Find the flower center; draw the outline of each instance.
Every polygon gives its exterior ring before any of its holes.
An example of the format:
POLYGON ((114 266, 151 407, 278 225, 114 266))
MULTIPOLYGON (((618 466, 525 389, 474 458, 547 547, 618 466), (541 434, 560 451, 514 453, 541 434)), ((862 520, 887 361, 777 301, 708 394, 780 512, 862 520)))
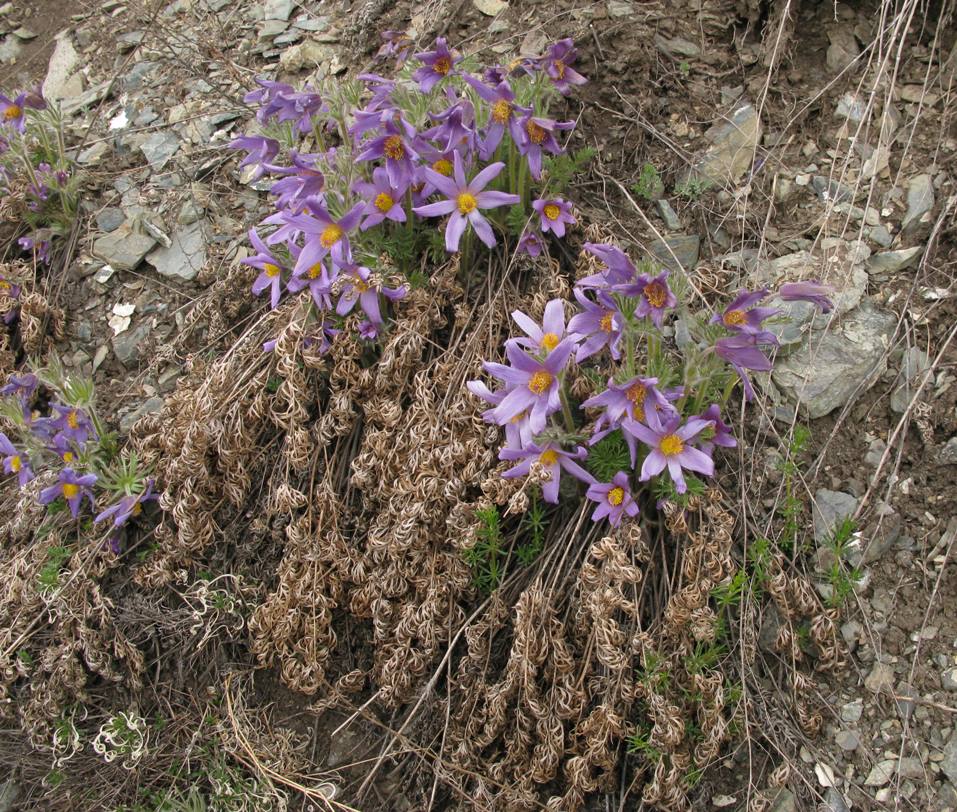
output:
POLYGON ((375 199, 374 204, 377 209, 384 214, 390 211, 394 205, 394 199, 388 194, 383 192, 378 194, 375 199))
POLYGON ((447 177, 451 177, 453 170, 453 164, 448 159, 441 158, 432 163, 432 168, 438 173, 447 177))
POLYGON ((5 293, 11 290, 12 288, 11 284, 5 280, 0 280, 0 291, 5 293))
POLYGON ((4 112, 4 118, 9 121, 19 118, 22 114, 22 108, 15 104, 10 104, 4 112))
POLYGON ((65 451, 62 455, 63 462, 69 465, 74 461, 74 455, 72 451, 65 451))
POLYGON ((655 308, 660 308, 664 306, 667 300, 667 293, 665 287, 660 282, 654 281, 644 286, 643 293, 651 306, 655 308))
POLYGON ((600 329, 604 332, 611 333, 613 329, 613 321, 614 315, 612 312, 608 312, 600 319, 600 329))
POLYGON ((548 449, 541 454, 539 460, 542 464, 550 466, 554 465, 558 460, 558 455, 556 451, 551 449, 548 449))
POLYGON ((138 501, 134 505, 131 510, 131 514, 134 516, 139 516, 142 512, 142 503, 138 501))
POLYGON ((646 387, 639 383, 635 383, 627 389, 625 393, 626 397, 632 404, 632 411, 635 419, 640 420, 645 420, 645 414, 643 406, 647 393, 646 387))
POLYGON ((510 120, 512 113, 512 105, 508 100, 500 99, 493 104, 491 114, 494 121, 501 124, 505 124, 510 120))
POLYGON ((383 149, 384 154, 389 158, 395 160, 399 160, 405 156, 405 147, 400 136, 396 135, 391 135, 385 139, 383 149))
POLYGON ((609 490, 607 497, 608 503, 616 507, 620 505, 624 500, 625 492, 623 488, 616 486, 609 490))
POLYGON ((661 452, 667 456, 673 456, 681 453, 684 448, 683 442, 677 434, 669 434, 662 438, 659 445, 661 452))
POLYGON ((329 249, 339 241, 343 235, 343 231, 341 227, 334 223, 330 223, 323 231, 320 236, 320 243, 324 248, 329 249))
POLYGON ((560 215, 560 207, 555 204, 548 204, 544 207, 543 211, 547 219, 553 221, 557 220, 560 215))
POLYGON ((72 410, 68 413, 66 421, 68 426, 71 430, 76 430, 79 425, 77 413, 75 410, 72 410))
POLYGON ((528 384, 528 388, 534 395, 541 395, 547 391, 553 382, 553 376, 547 371, 541 370, 531 374, 528 384))
POLYGON ((452 64, 450 58, 446 56, 439 56, 433 64, 433 70, 437 73, 443 76, 447 75, 451 68, 452 64))
POLYGON ((18 454, 10 458, 10 464, 12 473, 18 473, 21 469, 22 465, 21 462, 21 458, 18 454))
POLYGON ((309 268, 308 273, 308 277, 311 279, 315 279, 319 277, 322 271, 322 267, 321 263, 316 263, 309 268))
POLYGON ((263 270, 268 277, 273 278, 279 275, 281 269, 276 265, 271 263, 267 263, 263 265, 263 270))
POLYGON ((535 122, 530 119, 526 124, 526 130, 532 142, 536 144, 541 144, 546 138, 548 134, 546 130, 535 122))
POLYGON ((722 318, 724 324, 729 327, 734 327, 743 325, 746 321, 746 317, 744 312, 740 310, 731 310, 724 314, 722 318))
POLYGON ((364 294, 368 291, 370 287, 367 282, 366 282, 360 278, 356 278, 353 283, 355 288, 360 294, 364 294))
POLYGON ((62 492, 64 497, 69 500, 74 498, 80 493, 80 486, 72 483, 64 483, 62 487, 62 492))
POLYGON ((565 72, 565 65, 563 61, 559 60, 555 60, 553 64, 558 79, 563 79, 565 72))
POLYGON ((471 193, 463 192, 457 196, 457 206, 461 214, 467 215, 477 208, 477 200, 471 193))
POLYGON ((544 334, 541 340, 541 345, 549 352, 553 350, 558 344, 560 340, 557 334, 549 332, 544 334))

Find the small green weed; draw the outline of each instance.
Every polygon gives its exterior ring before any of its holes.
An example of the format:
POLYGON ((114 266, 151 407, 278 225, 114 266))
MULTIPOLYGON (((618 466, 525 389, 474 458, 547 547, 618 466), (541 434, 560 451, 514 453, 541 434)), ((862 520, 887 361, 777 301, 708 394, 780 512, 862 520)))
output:
POLYGON ((496 506, 476 510, 476 515, 481 523, 477 533, 477 540, 474 546, 465 552, 465 559, 473 570, 473 579, 476 587, 488 595, 499 586, 502 576, 503 541, 500 525, 500 517, 496 506))
POLYGON ((697 201, 709 189, 713 186, 713 182, 708 178, 691 175, 686 180, 675 185, 674 190, 674 194, 692 201, 697 201))
POLYGON ((642 167, 637 181, 632 187, 632 192, 648 201, 651 201, 661 197, 664 191, 664 184, 657 169, 653 164, 646 162, 642 167))
POLYGON ((629 470, 631 464, 628 448, 621 430, 615 430, 597 443, 589 447, 585 464, 590 473, 601 482, 610 482, 617 472, 629 470))

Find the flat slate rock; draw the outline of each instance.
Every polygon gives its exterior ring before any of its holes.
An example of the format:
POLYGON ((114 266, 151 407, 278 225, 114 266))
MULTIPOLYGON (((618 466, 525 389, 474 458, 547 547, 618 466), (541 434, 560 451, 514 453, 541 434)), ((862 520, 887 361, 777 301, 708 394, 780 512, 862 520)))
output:
POLYGON ((151 236, 132 231, 128 223, 124 223, 113 231, 101 237, 93 242, 92 254, 118 270, 133 270, 156 244, 156 240, 151 236))
POLYGON ((172 234, 170 247, 159 247, 146 257, 148 263, 154 267, 160 275, 187 281, 193 280, 206 262, 206 246, 208 240, 204 221, 200 220, 181 227, 172 234))

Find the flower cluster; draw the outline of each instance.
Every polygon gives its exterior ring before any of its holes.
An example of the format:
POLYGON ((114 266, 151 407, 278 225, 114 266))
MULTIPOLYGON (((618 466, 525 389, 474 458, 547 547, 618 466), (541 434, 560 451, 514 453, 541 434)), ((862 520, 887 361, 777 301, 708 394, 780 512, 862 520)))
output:
POLYGON ((366 340, 378 337, 385 326, 387 304, 402 299, 426 252, 460 252, 462 266, 470 262, 476 240, 491 250, 510 221, 527 222, 520 246, 530 253, 541 252, 546 233, 560 238, 575 220, 569 203, 554 194, 544 195, 544 157, 562 154, 558 136, 574 126, 548 117, 548 103, 586 80, 572 68, 578 55, 570 38, 554 44, 541 58, 521 60, 509 69, 497 66, 478 72, 440 37, 429 51, 412 54, 408 39, 389 31, 379 55, 397 60, 396 78, 366 73, 356 83, 336 82, 323 92, 312 86, 297 90, 285 83, 261 79, 245 101, 259 105, 256 117, 262 132, 238 137, 229 146, 246 154, 240 164, 247 182, 263 183, 267 175, 276 209, 248 234, 256 253, 242 261, 259 271, 251 289, 254 295, 268 294, 272 309, 287 295, 309 294, 303 298, 310 337, 324 352, 345 326, 344 318, 357 306, 361 314, 357 332, 366 340), (541 197, 532 195, 533 181, 543 184, 541 197), (440 231, 434 229, 434 218, 444 218, 440 231))
MULTIPOLYGON (((483 369, 502 386, 492 391, 481 381, 471 381, 468 388, 491 406, 484 414, 486 420, 504 427, 506 440, 499 459, 519 462, 502 475, 509 477, 528 475, 537 462, 544 480, 543 499, 558 503, 562 470, 585 485, 585 497, 596 504, 591 515, 595 522, 606 518, 614 525, 639 513, 643 483, 651 483, 660 498, 680 499, 700 477, 713 477, 715 447, 735 447, 736 440, 721 415, 738 375, 748 401, 754 394, 747 372, 772 369, 766 350, 777 345, 776 337, 765 325, 779 310, 762 305, 770 291, 740 291, 722 312, 708 319, 681 305, 667 270, 655 271, 647 262, 638 268, 620 248, 586 242, 584 250, 598 260, 597 272, 578 279, 574 292, 578 307, 566 324, 565 302, 556 298, 547 304, 541 325, 520 311, 512 315, 524 334, 505 343, 506 364, 486 362, 483 369), (696 341, 684 351, 669 348, 665 322, 679 312, 696 341), (598 391, 577 405, 572 401, 570 379, 583 372, 588 379, 605 381, 598 391)), ((777 293, 783 301, 808 300, 829 311, 829 290, 815 282, 784 284, 777 293)))

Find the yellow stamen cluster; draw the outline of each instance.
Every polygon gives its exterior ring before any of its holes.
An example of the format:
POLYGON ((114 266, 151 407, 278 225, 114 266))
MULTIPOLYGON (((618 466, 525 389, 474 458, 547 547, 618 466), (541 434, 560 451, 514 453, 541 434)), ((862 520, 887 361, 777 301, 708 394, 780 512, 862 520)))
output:
POLYGON ((561 211, 559 206, 554 204, 548 204, 544 207, 543 212, 547 219, 553 221, 557 220, 560 215, 561 211))
POLYGON ((543 465, 551 466, 557 463, 558 459, 558 455, 556 451, 551 449, 549 449, 541 453, 539 460, 543 465))
POLYGON ((644 286, 643 291, 645 297, 654 308, 660 308, 664 306, 667 300, 667 292, 664 286, 660 282, 654 281, 644 286))
POLYGON ((634 418, 638 420, 645 420, 645 414, 643 406, 647 393, 646 387, 640 383, 635 383, 625 391, 626 398, 632 403, 632 410, 634 418))
POLYGON ((334 223, 330 223, 323 231, 320 236, 320 243, 324 248, 328 249, 335 245, 342 237, 344 232, 340 226, 334 223))
POLYGON ((452 176, 453 169, 453 165, 448 159, 440 158, 433 163, 432 166, 433 170, 442 175, 448 177, 452 176))
POLYGON ((544 142, 548 134, 546 130, 530 119, 526 124, 526 130, 532 142, 536 144, 540 144, 544 142))
POLYGON ((80 486, 72 483, 65 483, 62 487, 63 496, 67 499, 75 498, 80 493, 80 486))
POLYGON ((267 263, 263 265, 263 270, 268 277, 273 278, 280 274, 280 268, 276 265, 271 263, 267 263))
POLYGON ((4 112, 4 118, 8 121, 16 119, 22 115, 23 111, 21 107, 15 104, 10 104, 4 112))
POLYGON ((0 292, 6 293, 12 289, 11 284, 5 280, 0 279, 0 292))
POLYGON ((322 267, 321 263, 316 263, 310 267, 308 271, 308 277, 311 279, 315 279, 319 277, 322 271, 322 267))
POLYGON ((79 427, 78 416, 76 410, 72 410, 68 413, 66 421, 68 426, 71 430, 75 430, 79 427))
POLYGON ((468 215, 477 208, 477 201, 474 195, 467 192, 463 192, 457 196, 457 204, 459 212, 464 215, 468 215))
POLYGON ((66 451, 62 454, 62 458, 65 464, 70 464, 74 461, 74 453, 71 451, 66 451))
POLYGON ((607 498, 608 503, 616 507, 620 505, 624 501, 625 493, 624 489, 618 486, 616 486, 608 491, 607 498))
POLYGON ((136 502, 131 510, 131 514, 134 516, 139 516, 142 512, 142 502, 136 502))
POLYGON ((740 310, 731 310, 724 314, 722 318, 724 324, 729 327, 741 326, 745 323, 746 319, 745 313, 740 310))
POLYGON ((564 78, 566 67, 562 60, 554 60, 553 65, 557 75, 557 78, 560 80, 564 78))
POLYGON ((434 71, 439 74, 444 76, 448 74, 452 66, 451 59, 445 56, 438 57, 432 66, 434 71))
POLYGON ((659 447, 662 453, 667 456, 673 456, 681 453, 684 448, 683 442, 677 434, 669 434, 662 438, 659 444, 659 447))
POLYGON ((550 373, 541 369, 531 375, 528 384, 528 388, 534 395, 542 395, 549 389, 554 379, 550 373))
POLYGON ((377 195, 374 201, 374 204, 377 209, 384 214, 389 212, 395 204, 395 202, 389 194, 382 192, 377 195))
POLYGON ((558 336, 554 333, 549 332, 544 334, 541 340, 541 345, 549 352, 553 350, 558 344, 560 340, 558 336))
POLYGON ((405 147, 400 136, 396 135, 391 135, 384 140, 383 151, 387 158, 398 160, 402 159, 405 155, 405 147))
POLYGON ((506 100, 502 99, 495 102, 492 107, 491 114, 492 119, 497 123, 504 124, 508 122, 512 115, 512 104, 506 100))
POLYGON ((21 470, 22 464, 20 455, 16 455, 11 457, 9 461, 12 473, 17 473, 21 470))
POLYGON ((613 322, 614 314, 611 312, 607 312, 601 319, 599 324, 602 331, 607 333, 611 333, 613 329, 613 322))

